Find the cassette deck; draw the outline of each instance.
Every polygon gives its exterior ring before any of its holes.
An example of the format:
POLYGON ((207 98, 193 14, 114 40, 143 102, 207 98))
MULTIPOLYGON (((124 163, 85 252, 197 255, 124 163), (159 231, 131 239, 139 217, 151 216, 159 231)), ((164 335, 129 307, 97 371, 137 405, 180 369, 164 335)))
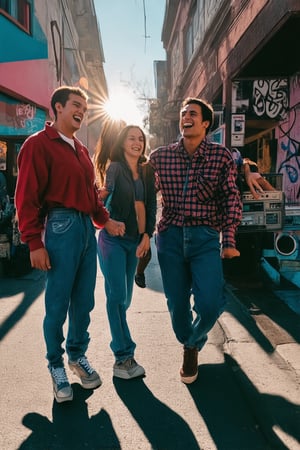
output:
POLYGON ((237 232, 274 231, 278 231, 281 230, 284 222, 284 195, 283 191, 266 191, 260 195, 259 199, 254 198, 250 191, 242 192, 242 200, 243 206, 241 223, 237 232))

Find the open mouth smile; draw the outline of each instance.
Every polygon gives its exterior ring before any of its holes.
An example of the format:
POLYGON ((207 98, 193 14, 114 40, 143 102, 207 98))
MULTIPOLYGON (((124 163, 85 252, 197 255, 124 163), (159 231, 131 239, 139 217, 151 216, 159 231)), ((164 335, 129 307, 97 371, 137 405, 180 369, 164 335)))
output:
POLYGON ((76 122, 80 124, 82 120, 82 117, 78 115, 74 115, 73 118, 76 122))

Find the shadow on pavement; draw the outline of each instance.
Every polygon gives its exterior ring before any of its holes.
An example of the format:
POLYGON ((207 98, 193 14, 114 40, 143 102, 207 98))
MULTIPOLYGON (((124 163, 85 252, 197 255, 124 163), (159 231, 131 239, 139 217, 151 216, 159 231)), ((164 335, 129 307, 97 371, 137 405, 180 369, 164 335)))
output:
POLYGON ((253 414, 257 419, 260 426, 270 445, 270 449, 275 449, 290 450, 280 438, 278 434, 274 430, 282 430, 288 435, 292 437, 297 443, 295 449, 300 447, 300 406, 289 401, 282 396, 260 393, 232 356, 225 354, 225 362, 231 369, 234 375, 246 396, 250 408, 246 408, 250 413, 251 409, 253 414))
MULTIPOLYGON (((228 302, 226 310, 236 317, 240 322, 252 335, 266 352, 270 353, 275 350, 274 345, 270 343, 265 336, 260 330, 256 322, 260 322, 260 317, 266 316, 272 321, 288 333, 298 343, 300 343, 300 336, 299 315, 293 311, 271 291, 266 288, 252 289, 235 289, 233 292, 238 302, 232 300, 228 302)), ((276 335, 274 340, 276 343, 276 335)))
POLYGON ((32 430, 32 434, 22 443, 18 450, 76 450, 87 449, 91 450, 114 449, 120 449, 120 445, 108 413, 102 408, 98 414, 90 418, 88 415, 88 406, 86 401, 93 393, 93 391, 82 389, 78 383, 72 385, 74 393, 74 398, 72 402, 67 402, 59 404, 54 400, 52 412, 53 412, 53 422, 49 422, 48 418, 37 413, 30 413, 23 417, 23 425, 32 430))
POLYGON ((272 353, 276 350, 272 344, 265 335, 259 328, 256 322, 247 309, 243 304, 238 301, 233 300, 231 296, 229 296, 226 292, 227 302, 225 307, 225 311, 230 313, 248 332, 256 341, 266 353, 272 353))
POLYGON ((200 414, 205 422, 211 436, 218 450, 246 449, 267 450, 266 441, 257 428, 257 424, 248 407, 236 383, 228 366, 225 364, 205 364, 199 366, 199 375, 197 381, 186 387, 191 395, 200 414))
MULTIPOLYGON (((265 288, 255 290, 251 293, 248 288, 248 294, 243 290, 236 291, 239 298, 247 308, 251 311, 251 307, 254 303, 257 310, 256 314, 264 314, 270 318, 274 322, 284 329, 300 344, 300 329, 299 325, 300 315, 293 311, 269 289, 265 288), (249 303, 249 296, 253 303, 249 303)), ((300 290, 298 290, 299 296, 300 299, 300 290)))
POLYGON ((145 384, 142 378, 138 378, 130 380, 124 380, 113 378, 113 381, 116 391, 147 438, 153 449, 174 450, 180 450, 184 449, 193 450, 200 450, 199 445, 191 429, 184 419, 155 397, 145 384))
POLYGON ((35 300, 38 298, 45 288, 45 277, 43 273, 35 274, 30 277, 25 277, 16 279, 14 278, 1 279, 0 286, 0 305, 1 303, 1 299, 14 296, 20 293, 25 294, 22 300, 15 310, 8 316, 0 326, 0 341, 22 317, 35 300))
MULTIPOLYGON (((268 317, 275 323, 285 330, 300 344, 300 338, 299 315, 293 308, 289 307, 287 299, 293 297, 293 302, 297 304, 299 309, 300 301, 300 290, 286 281, 281 280, 281 290, 276 286, 272 282, 265 273, 261 266, 257 257, 255 257, 251 260, 245 248, 244 253, 244 263, 242 258, 235 258, 231 260, 223 261, 224 272, 226 281, 231 285, 231 289, 240 302, 246 307, 250 314, 257 315, 264 315, 268 317), (278 292, 279 296, 275 294, 278 292)), ((252 248, 256 248, 254 244, 252 248)), ((252 239, 257 239, 252 236, 252 239)))

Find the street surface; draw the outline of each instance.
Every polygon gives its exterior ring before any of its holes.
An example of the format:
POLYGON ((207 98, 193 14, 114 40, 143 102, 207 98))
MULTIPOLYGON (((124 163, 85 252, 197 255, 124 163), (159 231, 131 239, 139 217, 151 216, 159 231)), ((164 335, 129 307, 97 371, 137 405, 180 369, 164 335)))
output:
POLYGON ((113 356, 109 347, 110 337, 106 314, 102 273, 98 270, 96 293, 96 306, 92 314, 90 330, 91 342, 87 355, 92 364, 99 372, 103 381, 102 386, 94 391, 83 390, 74 375, 67 369, 74 391, 73 402, 58 404, 53 400, 51 380, 48 372, 42 333, 44 280, 40 273, 34 271, 22 279, 0 279, 1 367, 0 450, 79 450, 83 449, 96 450, 237 450, 300 449, 300 316, 296 314, 274 295, 261 289, 245 289, 228 284, 226 288, 228 299, 227 308, 209 335, 209 341, 199 355, 199 378, 190 387, 180 382, 179 371, 182 361, 182 348, 173 335, 162 287, 155 251, 146 272, 147 288, 142 290, 135 285, 133 301, 128 316, 133 338, 137 344, 136 360, 146 368, 146 378, 128 380, 112 379, 113 356))

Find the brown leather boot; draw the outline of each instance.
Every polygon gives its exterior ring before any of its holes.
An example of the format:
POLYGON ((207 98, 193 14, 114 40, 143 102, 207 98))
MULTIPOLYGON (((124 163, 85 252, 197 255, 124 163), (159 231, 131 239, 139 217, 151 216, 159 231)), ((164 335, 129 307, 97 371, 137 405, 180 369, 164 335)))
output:
POLYGON ((194 347, 190 348, 184 347, 183 364, 181 369, 180 370, 181 381, 186 384, 190 384, 194 382, 197 378, 198 374, 198 349, 194 347))

